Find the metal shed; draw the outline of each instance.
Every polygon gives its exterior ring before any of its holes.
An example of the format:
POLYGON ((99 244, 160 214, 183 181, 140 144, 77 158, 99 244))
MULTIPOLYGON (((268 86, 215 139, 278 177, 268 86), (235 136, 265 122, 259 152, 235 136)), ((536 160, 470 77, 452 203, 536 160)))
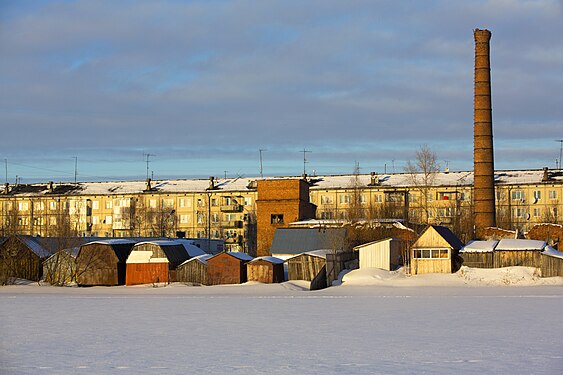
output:
POLYGON ((434 225, 428 225, 411 247, 411 257, 410 270, 411 274, 438 273, 451 273, 456 271, 461 264, 461 260, 458 255, 459 250, 463 247, 462 242, 446 227, 434 225))
POLYGON ((546 242, 538 240, 514 239, 501 239, 495 248, 493 255, 494 255, 494 264, 495 268, 515 266, 523 266, 541 268, 541 263, 540 254, 546 246, 546 242))
POLYGON ((208 285, 207 279, 208 269, 207 271, 208 260, 213 255, 207 254, 196 256, 186 261, 177 267, 176 274, 176 281, 180 282, 197 284, 204 285, 208 285))
POLYGON ((108 239, 110 240, 96 241, 81 246, 76 259, 77 265, 77 285, 86 286, 103 285, 107 286, 120 285, 124 285, 126 277, 126 261, 135 243, 135 242, 123 239, 108 239))
POLYGON ((493 257, 494 250, 499 241, 495 240, 486 240, 484 241, 476 240, 470 242, 460 250, 459 254, 463 260, 463 265, 465 266, 477 268, 494 268, 494 255, 493 257))
POLYGON ((80 248, 78 247, 72 247, 74 248, 64 249, 59 251, 47 258, 43 263, 43 281, 50 283, 48 284, 61 286, 76 282, 76 258, 80 248))
POLYGON ((159 240, 161 241, 153 241, 137 243, 133 248, 126 261, 126 285, 133 285, 155 283, 166 283, 176 281, 176 267, 189 259, 189 255, 183 243, 175 241, 159 240))
POLYGON ((285 281, 284 262, 282 259, 270 256, 266 256, 262 257, 258 257, 247 263, 247 275, 248 281, 256 281, 264 283, 279 283, 285 281))
POLYGON ((245 253, 235 252, 223 252, 225 253, 220 253, 208 259, 208 278, 207 280, 209 285, 232 284, 240 284, 247 281, 247 270, 246 263, 254 258, 245 253))
POLYGON ((352 250, 359 252, 359 266, 361 269, 366 268, 377 268, 387 270, 394 270, 403 264, 403 258, 408 251, 406 241, 396 238, 387 238, 357 246, 352 250))

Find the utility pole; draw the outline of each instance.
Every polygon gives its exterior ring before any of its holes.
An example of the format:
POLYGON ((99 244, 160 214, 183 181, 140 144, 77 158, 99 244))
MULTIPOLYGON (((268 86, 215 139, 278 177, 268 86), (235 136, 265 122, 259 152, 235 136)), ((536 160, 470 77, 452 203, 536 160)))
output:
POLYGON ((77 157, 75 156, 73 157, 75 161, 74 170, 74 182, 76 185, 77 181, 77 157))
POLYGON ((152 156, 156 156, 156 155, 148 153, 142 155, 146 158, 146 175, 147 181, 149 178, 149 169, 150 157, 152 156))
POLYGON ((265 149, 259 149, 260 159, 260 177, 263 178, 263 173, 262 152, 264 151, 268 151, 265 149))
POLYGON ((306 163, 308 162, 306 158, 306 153, 310 153, 313 151, 306 150, 305 148, 299 152, 303 152, 303 162, 304 166, 303 173, 304 177, 306 174, 306 163))

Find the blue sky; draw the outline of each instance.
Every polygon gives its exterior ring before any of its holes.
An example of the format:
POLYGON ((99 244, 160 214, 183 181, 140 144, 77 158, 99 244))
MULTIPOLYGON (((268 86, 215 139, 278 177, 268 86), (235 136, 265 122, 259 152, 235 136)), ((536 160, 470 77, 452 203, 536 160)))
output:
POLYGON ((263 149, 264 175, 300 175, 303 170, 303 148, 308 150, 307 172, 321 174, 351 173, 357 160, 362 172, 400 172, 423 143, 435 150, 442 165, 454 170, 472 170, 473 82, 473 28, 486 28, 492 31, 491 49, 495 161, 497 169, 554 167, 563 133, 563 4, 556 0, 524 1, 267 1, 6 1, 0 2, 0 154, 4 181, 6 159, 10 183, 19 175, 22 182, 74 179, 74 157, 78 157, 78 179, 83 181, 145 178, 146 172, 144 153, 151 153, 150 172, 156 178, 184 178, 214 176, 259 176, 259 149, 263 149))

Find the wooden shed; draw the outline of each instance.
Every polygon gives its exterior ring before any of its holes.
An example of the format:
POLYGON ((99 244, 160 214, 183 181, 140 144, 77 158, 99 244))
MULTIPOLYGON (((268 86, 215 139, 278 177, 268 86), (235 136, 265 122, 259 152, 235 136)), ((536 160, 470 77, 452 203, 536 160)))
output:
POLYGON ((484 241, 476 240, 470 242, 460 250, 460 255, 463 260, 463 265, 465 266, 477 268, 494 268, 494 260, 493 253, 498 241, 494 240, 488 240, 484 241))
POLYGON ((43 280, 52 285, 62 286, 76 282, 76 258, 80 248, 75 246, 74 248, 64 249, 57 252, 46 259, 43 263, 43 280))
POLYGON ((153 241, 137 243, 133 248, 126 261, 126 285, 134 285, 156 283, 166 283, 176 281, 176 267, 190 258, 184 245, 176 241, 164 240, 158 241, 153 241))
POLYGON ((538 240, 516 239, 501 239, 495 248, 494 253, 494 264, 495 268, 500 268, 504 267, 517 266, 533 267, 540 268, 541 264, 540 254, 546 246, 545 241, 538 240))
POLYGON ((37 237, 15 235, 3 239, 0 245, 0 285, 9 283, 11 279, 18 278, 34 281, 40 281, 42 274, 42 261, 52 254, 39 242, 37 237))
POLYGON ((76 259, 77 279, 78 285, 85 286, 106 285, 104 286, 124 285, 126 278, 126 261, 135 243, 133 241, 122 239, 110 239, 108 240, 96 241, 81 246, 76 259))
POLYGON ((245 253, 237 252, 224 252, 215 255, 208 259, 208 276, 207 280, 209 285, 232 284, 240 284, 247 281, 247 270, 246 263, 254 258, 245 253))
POLYGON ((563 276, 563 252, 558 251, 553 248, 548 246, 541 254, 540 258, 541 264, 541 277, 548 277, 563 276))
POLYGON ((202 255, 196 256, 186 261, 177 267, 176 274, 176 281, 180 282, 197 284, 202 285, 208 285, 207 278, 208 271, 207 266, 208 264, 207 260, 213 256, 209 254, 204 254, 202 255))
POLYGON ((326 270, 326 254, 332 251, 330 250, 316 250, 297 255, 286 260, 288 267, 288 280, 300 280, 311 281, 320 274, 323 268, 326 270))
POLYGON ((266 256, 262 257, 258 257, 247 263, 247 275, 248 281, 256 281, 264 283, 279 283, 285 281, 284 262, 282 259, 270 256, 266 256))
POLYGON ((434 225, 428 225, 410 248, 411 257, 410 270, 411 274, 438 273, 451 273, 456 271, 461 264, 461 260, 457 254, 463 245, 459 239, 446 227, 434 225))
POLYGON ((396 238, 387 238, 357 246, 352 250, 359 252, 359 269, 370 268, 377 268, 387 270, 394 270, 403 265, 403 257, 408 253, 408 248, 406 241, 396 238))

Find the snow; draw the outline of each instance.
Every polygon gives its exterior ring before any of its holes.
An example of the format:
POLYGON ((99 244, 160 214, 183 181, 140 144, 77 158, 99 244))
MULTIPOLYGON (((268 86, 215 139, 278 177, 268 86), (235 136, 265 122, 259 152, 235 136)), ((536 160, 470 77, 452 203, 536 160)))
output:
POLYGON ((503 250, 543 250, 546 245, 545 241, 536 240, 518 239, 501 239, 495 249, 496 251, 503 250))
POLYGON ((280 258, 271 256, 264 256, 255 258, 251 261, 249 262, 251 263, 262 260, 268 262, 275 264, 283 264, 284 262, 284 260, 280 258))
POLYGON ((239 252, 228 252, 226 253, 241 260, 246 261, 250 261, 255 258, 245 253, 239 252))
MULTIPOLYGON (((0 374, 31 374, 218 374, 381 374, 416 373, 439 374, 517 373, 553 374, 562 372, 563 322, 556 312, 563 308, 563 278, 551 278, 552 285, 539 285, 537 280, 528 279, 519 286, 479 286, 475 279, 443 274, 410 276, 379 270, 370 273, 377 284, 368 285, 350 271, 341 286, 318 291, 308 291, 308 282, 288 282, 280 284, 249 283, 241 285, 193 287, 178 283, 159 288, 147 286, 125 287, 59 288, 34 284, 0 287, 0 316, 2 327, 0 351, 0 374)), ((513 269, 511 275, 528 274, 526 270, 513 269)), ((362 277, 370 277, 367 271, 362 277)))
POLYGON ((135 244, 135 242, 127 239, 109 239, 107 240, 98 240, 91 242, 87 243, 90 244, 95 244, 112 245, 131 244, 135 244))
MULTIPOLYGON (((305 254, 308 255, 322 258, 326 259, 326 255, 335 251, 328 249, 318 249, 320 250, 315 250, 306 252, 299 254, 290 256, 286 258, 286 260, 295 257, 305 254)), ((278 257, 281 259, 282 259, 282 257, 278 257)))
POLYGON ((192 261, 198 261, 203 264, 207 264, 207 260, 213 256, 214 255, 208 254, 204 254, 202 255, 196 256, 192 258, 187 260, 180 265, 183 265, 192 261))
POLYGON ((460 252, 470 253, 483 252, 492 252, 495 248, 499 241, 495 240, 485 240, 487 241, 473 240, 475 241, 470 241, 467 245, 460 250, 460 252))
POLYGON ((546 246, 545 250, 542 253, 542 254, 547 255, 554 257, 561 258, 563 259, 563 252, 561 252, 557 250, 550 246, 546 246))

